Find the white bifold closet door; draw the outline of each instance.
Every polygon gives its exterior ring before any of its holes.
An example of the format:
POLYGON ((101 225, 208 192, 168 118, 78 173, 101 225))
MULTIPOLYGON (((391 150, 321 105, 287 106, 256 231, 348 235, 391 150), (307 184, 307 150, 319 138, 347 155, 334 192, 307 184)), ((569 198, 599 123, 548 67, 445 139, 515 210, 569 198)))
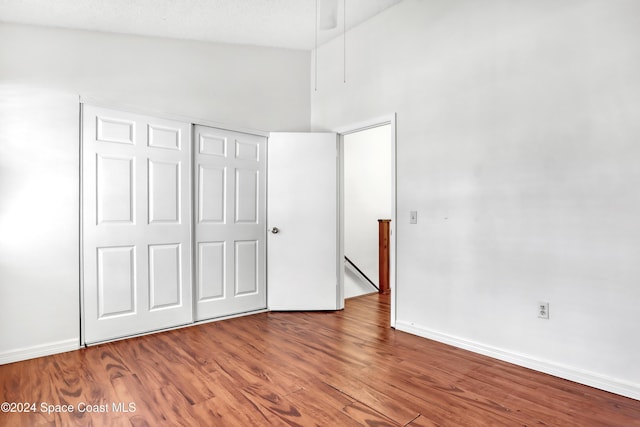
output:
POLYGON ((82 138, 83 256, 84 342, 94 343, 193 322, 191 264, 191 128, 189 124, 83 105, 82 138))
POLYGON ((196 321, 247 312, 266 308, 266 137, 197 125, 194 127, 195 235, 196 321))

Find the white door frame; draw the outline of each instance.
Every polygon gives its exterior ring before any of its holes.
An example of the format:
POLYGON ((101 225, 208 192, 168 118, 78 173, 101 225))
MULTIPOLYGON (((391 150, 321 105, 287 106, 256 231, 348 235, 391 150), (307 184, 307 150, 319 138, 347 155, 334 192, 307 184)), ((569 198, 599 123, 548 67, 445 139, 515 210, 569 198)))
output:
MULTIPOLYGON (((342 207, 344 206, 343 194, 344 176, 344 163, 343 159, 344 143, 344 136, 350 134, 385 125, 390 125, 391 143, 391 158, 392 178, 391 189, 392 201, 390 231, 390 288, 391 292, 390 311, 390 326, 395 328, 396 322, 396 308, 397 294, 396 277, 397 279, 396 268, 397 205, 396 176, 396 113, 364 121, 340 127, 333 130, 339 135, 340 151, 340 228, 341 236, 339 240, 341 245, 344 246, 344 212, 342 207)), ((344 288, 340 285, 340 296, 344 302, 344 288)))

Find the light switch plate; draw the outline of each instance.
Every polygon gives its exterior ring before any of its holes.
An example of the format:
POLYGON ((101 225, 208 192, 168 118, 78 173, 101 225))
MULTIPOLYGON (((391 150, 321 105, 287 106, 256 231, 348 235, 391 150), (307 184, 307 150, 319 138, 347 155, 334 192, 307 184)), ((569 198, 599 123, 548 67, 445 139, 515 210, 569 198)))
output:
POLYGON ((410 224, 417 224, 417 218, 418 212, 416 211, 410 211, 410 224))

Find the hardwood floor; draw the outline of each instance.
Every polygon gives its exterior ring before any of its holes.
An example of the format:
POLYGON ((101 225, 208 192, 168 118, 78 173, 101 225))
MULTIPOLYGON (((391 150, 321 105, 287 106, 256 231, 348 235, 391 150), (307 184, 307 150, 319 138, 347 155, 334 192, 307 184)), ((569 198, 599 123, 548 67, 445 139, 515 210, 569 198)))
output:
POLYGON ((308 425, 335 426, 365 425, 374 426, 505 426, 526 425, 571 426, 640 426, 640 402, 584 386, 390 329, 388 297, 375 295, 348 300, 342 312, 266 313, 186 328, 102 345, 68 353, 0 366, 0 402, 15 402, 14 410, 24 403, 35 403, 36 413, 0 413, 0 426, 81 425, 187 426, 308 425), (47 405, 69 405, 75 412, 58 412, 64 408, 47 405))

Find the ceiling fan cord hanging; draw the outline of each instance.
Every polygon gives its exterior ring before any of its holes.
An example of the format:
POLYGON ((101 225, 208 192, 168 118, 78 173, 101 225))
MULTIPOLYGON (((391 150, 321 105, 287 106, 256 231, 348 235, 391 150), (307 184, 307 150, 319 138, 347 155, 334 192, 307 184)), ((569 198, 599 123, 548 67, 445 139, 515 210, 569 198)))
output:
POLYGON ((346 83, 346 0, 343 0, 343 83, 346 83))
POLYGON ((314 52, 315 56, 314 65, 315 71, 314 69, 315 77, 314 75, 315 83, 314 81, 315 88, 316 93, 318 88, 318 86, 317 88, 318 78, 318 24, 318 0, 316 0, 315 5, 316 8, 315 13, 315 26, 314 24, 315 32, 315 50, 314 52))

